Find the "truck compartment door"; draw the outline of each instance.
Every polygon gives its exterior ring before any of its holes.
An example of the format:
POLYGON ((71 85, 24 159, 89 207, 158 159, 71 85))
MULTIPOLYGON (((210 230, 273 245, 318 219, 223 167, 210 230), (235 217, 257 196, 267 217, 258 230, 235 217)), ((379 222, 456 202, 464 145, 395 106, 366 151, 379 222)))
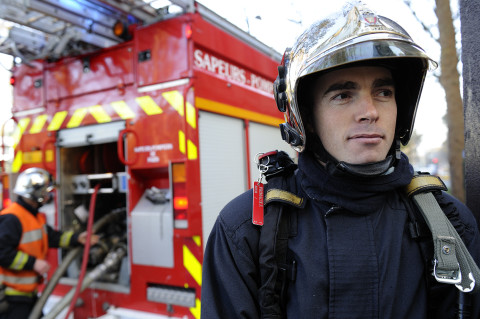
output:
POLYGON ((220 211, 229 201, 243 192, 247 189, 246 172, 246 164, 245 133, 243 120, 207 112, 199 112, 200 167, 201 172, 202 208, 203 235, 206 240, 220 211))
MULTIPOLYGON (((147 192, 150 190, 146 190, 132 212, 132 252, 134 264, 172 268, 174 266, 173 235, 173 214, 171 201, 166 201, 163 203, 155 203, 147 197, 147 192)), ((168 192, 168 190, 163 191, 168 192)))

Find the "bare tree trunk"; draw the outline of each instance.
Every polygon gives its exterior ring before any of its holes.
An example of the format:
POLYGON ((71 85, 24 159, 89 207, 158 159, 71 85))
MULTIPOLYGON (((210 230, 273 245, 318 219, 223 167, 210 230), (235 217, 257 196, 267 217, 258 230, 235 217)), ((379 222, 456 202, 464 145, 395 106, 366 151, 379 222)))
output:
POLYGON ((457 69, 458 59, 456 48, 455 33, 449 0, 436 0, 436 7, 435 11, 438 19, 439 37, 439 41, 441 48, 440 68, 441 66, 440 82, 445 91, 447 104, 448 145, 451 182, 451 191, 453 195, 463 202, 465 202, 464 171, 463 167, 464 135, 464 120, 463 105, 460 93, 459 78, 459 74, 457 69))

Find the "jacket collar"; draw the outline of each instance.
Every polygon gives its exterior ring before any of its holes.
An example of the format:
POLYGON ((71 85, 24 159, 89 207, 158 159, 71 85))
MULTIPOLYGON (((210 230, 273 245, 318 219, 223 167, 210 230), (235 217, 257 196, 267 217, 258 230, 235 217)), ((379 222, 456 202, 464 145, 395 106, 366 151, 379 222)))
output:
POLYGON ((368 213, 380 208, 385 204, 386 197, 393 191, 409 184, 413 176, 413 169, 408 160, 408 157, 402 153, 401 157, 393 171, 380 176, 368 177, 369 178, 350 175, 333 176, 315 159, 308 153, 301 153, 299 157, 300 183, 307 196, 315 200, 342 207, 356 213, 368 213))
POLYGON ((32 213, 32 215, 36 216, 38 212, 38 209, 33 207, 33 206, 30 205, 20 196, 19 195, 16 201, 16 202, 27 210, 31 213, 32 213))

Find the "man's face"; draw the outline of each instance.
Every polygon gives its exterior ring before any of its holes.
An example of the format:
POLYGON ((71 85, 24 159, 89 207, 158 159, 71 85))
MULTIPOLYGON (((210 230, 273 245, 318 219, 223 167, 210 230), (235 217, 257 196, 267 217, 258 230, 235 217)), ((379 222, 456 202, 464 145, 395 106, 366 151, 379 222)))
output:
POLYGON ((363 164, 381 161, 385 159, 394 139, 397 111, 393 79, 390 71, 384 67, 364 66, 335 70, 320 77, 314 86, 314 118, 315 128, 326 150, 337 160, 353 164, 363 164))

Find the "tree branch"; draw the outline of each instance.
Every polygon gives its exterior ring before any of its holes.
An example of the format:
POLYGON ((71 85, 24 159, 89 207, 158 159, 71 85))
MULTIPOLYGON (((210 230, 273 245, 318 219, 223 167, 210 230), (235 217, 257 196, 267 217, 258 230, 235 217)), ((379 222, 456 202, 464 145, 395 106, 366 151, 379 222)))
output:
POLYGON ((433 39, 438 43, 439 43, 439 39, 435 37, 431 31, 431 25, 430 27, 425 24, 417 15, 413 8, 412 9, 411 1, 409 0, 404 0, 404 2, 408 7, 412 13, 413 15, 423 28, 425 32, 427 32, 430 36, 433 39))

